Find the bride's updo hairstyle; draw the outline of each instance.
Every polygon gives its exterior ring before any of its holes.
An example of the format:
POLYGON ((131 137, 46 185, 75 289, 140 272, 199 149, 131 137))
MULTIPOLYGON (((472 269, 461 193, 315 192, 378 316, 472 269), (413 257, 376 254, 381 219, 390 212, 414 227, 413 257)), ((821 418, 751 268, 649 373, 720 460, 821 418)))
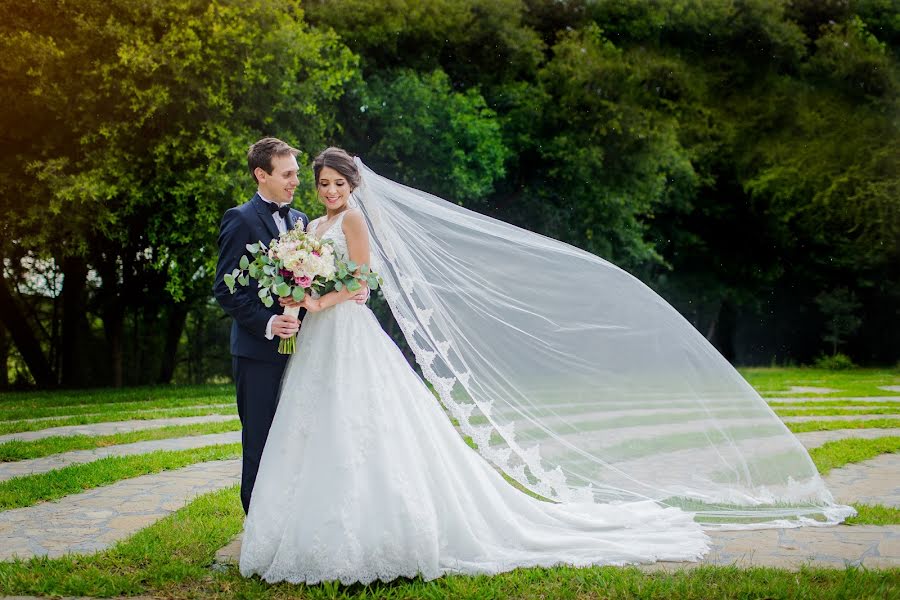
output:
POLYGON ((361 175, 357 166, 352 156, 343 149, 335 147, 329 147, 316 156, 313 162, 313 166, 315 181, 318 182, 320 173, 323 168, 328 167, 333 169, 342 175, 346 179, 350 186, 351 192, 359 186, 361 182, 361 175))

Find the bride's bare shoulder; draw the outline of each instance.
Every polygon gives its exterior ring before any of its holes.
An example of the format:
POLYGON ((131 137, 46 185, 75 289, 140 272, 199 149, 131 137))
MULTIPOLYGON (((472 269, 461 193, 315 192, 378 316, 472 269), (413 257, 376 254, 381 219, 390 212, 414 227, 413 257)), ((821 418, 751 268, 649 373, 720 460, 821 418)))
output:
POLYGON ((342 226, 345 234, 364 230, 366 229, 365 220, 361 211, 356 208, 348 209, 343 219, 342 226))

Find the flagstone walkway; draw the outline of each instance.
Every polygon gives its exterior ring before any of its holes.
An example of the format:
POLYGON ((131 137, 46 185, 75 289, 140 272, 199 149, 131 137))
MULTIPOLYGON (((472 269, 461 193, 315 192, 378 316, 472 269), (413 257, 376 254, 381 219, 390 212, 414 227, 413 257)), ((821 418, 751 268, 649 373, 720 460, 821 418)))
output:
POLYGON ((847 465, 842 468, 832 470, 824 477, 826 484, 838 502, 845 503, 880 504, 900 508, 900 454, 883 454, 863 462, 847 465))
POLYGON ((900 429, 893 429, 874 428, 870 429, 844 429, 825 431, 804 432, 795 435, 807 449, 815 448, 823 445, 828 442, 851 438, 858 439, 873 439, 892 436, 900 436, 900 429))
POLYGON ((111 485, 90 490, 80 494, 67 496, 55 502, 47 502, 28 507, 0 512, 0 560, 7 560, 17 556, 24 558, 35 556, 57 557, 67 553, 88 553, 103 549, 181 508, 196 496, 240 483, 241 460, 226 460, 199 463, 180 469, 123 480, 111 485))
POLYGON ((852 415, 824 416, 786 416, 780 417, 783 422, 787 423, 794 422, 817 421, 855 421, 885 419, 895 419, 900 418, 900 415, 894 414, 864 414, 858 415, 850 414, 852 415))

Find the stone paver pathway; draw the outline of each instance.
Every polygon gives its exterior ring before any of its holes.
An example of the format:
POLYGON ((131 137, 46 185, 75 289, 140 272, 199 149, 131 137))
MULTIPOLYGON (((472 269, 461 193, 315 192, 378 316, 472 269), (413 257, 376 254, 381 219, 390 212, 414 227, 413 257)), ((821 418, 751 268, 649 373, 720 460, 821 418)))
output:
POLYGON ((228 460, 199 463, 180 469, 125 480, 56 501, 0 512, 0 560, 7 560, 17 555, 23 558, 44 555, 56 557, 68 552, 85 553, 101 550, 147 526, 181 507, 198 495, 230 486, 240 481, 241 460, 228 460))
POLYGON ((843 503, 881 504, 900 508, 900 454, 883 454, 869 460, 830 471, 823 479, 837 501, 843 503))
POLYGON ((900 418, 900 414, 877 414, 875 415, 851 415, 829 416, 788 416, 780 417, 782 421, 786 423, 793 422, 818 421, 856 421, 865 420, 888 419, 895 419, 900 418))
POLYGON ((207 415, 203 416, 141 420, 120 421, 58 427, 34 431, 19 432, 0 436, 0 443, 15 440, 30 441, 55 436, 85 435, 98 436, 142 430, 160 428, 173 425, 184 425, 235 420, 239 417, 235 415, 207 415))
POLYGON ((879 527, 875 526, 836 526, 832 527, 803 527, 799 528, 739 531, 711 531, 712 546, 708 555, 698 563, 669 563, 663 562, 643 567, 648 570, 684 568, 703 564, 710 565, 735 565, 740 567, 767 566, 797 570, 804 565, 831 568, 843 568, 848 565, 861 565, 872 568, 900 567, 900 526, 879 527))
POLYGON ((14 462, 0 463, 0 481, 19 476, 41 473, 78 463, 85 463, 111 456, 137 455, 160 450, 181 450, 221 444, 229 444, 241 441, 241 431, 139 442, 85 450, 67 452, 39 458, 14 462))
POLYGON ((818 397, 788 397, 768 396, 764 398, 767 402, 810 403, 828 401, 828 402, 841 401, 847 401, 847 406, 851 406, 855 402, 870 402, 874 403, 895 402, 900 402, 900 395, 892 396, 864 397, 840 397, 840 398, 824 396, 818 397))
POLYGON ((850 438, 859 439, 874 439, 883 437, 900 436, 900 429, 893 429, 874 428, 870 429, 847 429, 807 432, 795 434, 796 436, 807 449, 815 448, 823 445, 827 442, 850 438))

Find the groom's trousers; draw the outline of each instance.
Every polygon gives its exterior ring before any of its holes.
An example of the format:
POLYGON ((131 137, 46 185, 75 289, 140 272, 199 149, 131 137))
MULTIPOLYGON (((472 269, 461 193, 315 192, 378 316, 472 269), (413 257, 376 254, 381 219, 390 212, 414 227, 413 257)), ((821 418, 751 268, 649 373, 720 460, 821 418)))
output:
POLYGON ((233 356, 233 374, 236 387, 237 408, 242 426, 242 447, 243 455, 241 489, 241 501, 246 514, 249 510, 251 497, 264 447, 277 407, 282 376, 285 368, 285 362, 278 363, 255 360, 247 357, 233 356))

